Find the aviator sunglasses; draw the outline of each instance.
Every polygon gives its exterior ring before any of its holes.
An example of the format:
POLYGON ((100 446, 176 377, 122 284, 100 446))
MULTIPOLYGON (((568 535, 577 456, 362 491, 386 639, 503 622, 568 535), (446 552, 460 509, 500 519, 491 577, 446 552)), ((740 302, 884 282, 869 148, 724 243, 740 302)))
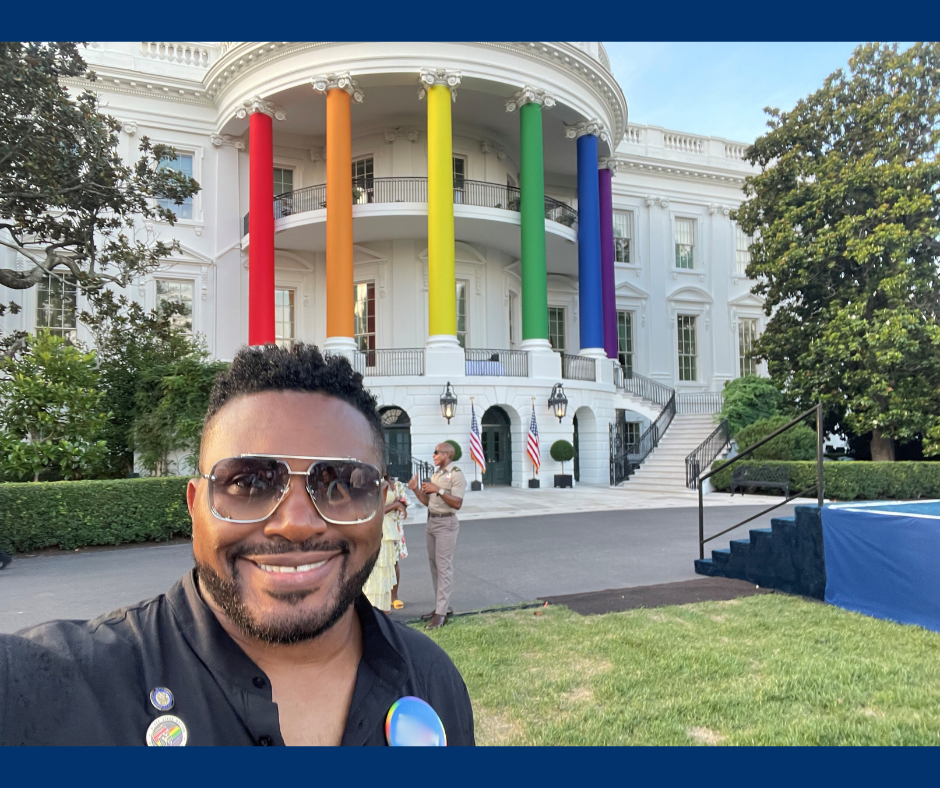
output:
POLYGON ((328 522, 341 525, 365 523, 375 516, 381 504, 381 473, 375 466, 349 458, 331 458, 283 455, 243 455, 220 460, 214 464, 210 472, 202 475, 208 482, 208 502, 213 515, 222 520, 234 523, 257 523, 269 518, 288 494, 291 476, 304 476, 306 489, 319 515, 328 522), (310 460, 311 464, 306 471, 292 471, 287 459, 310 460))

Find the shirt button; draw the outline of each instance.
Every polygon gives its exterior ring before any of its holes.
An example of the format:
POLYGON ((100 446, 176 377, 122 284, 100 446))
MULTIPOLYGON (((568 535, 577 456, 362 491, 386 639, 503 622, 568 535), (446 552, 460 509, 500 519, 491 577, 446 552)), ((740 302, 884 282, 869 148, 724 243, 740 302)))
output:
POLYGON ((255 676, 252 681, 255 687, 260 689, 265 687, 266 683, 265 679, 260 676, 255 676))
POLYGON ((261 736, 258 741, 260 746, 271 746, 273 743, 273 739, 269 736, 261 736))

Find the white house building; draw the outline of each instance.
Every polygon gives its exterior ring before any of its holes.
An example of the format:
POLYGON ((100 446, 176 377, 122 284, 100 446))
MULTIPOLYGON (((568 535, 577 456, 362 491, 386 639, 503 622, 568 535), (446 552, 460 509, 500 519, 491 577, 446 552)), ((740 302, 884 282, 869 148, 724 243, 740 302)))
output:
MULTIPOLYGON (((629 123, 626 97, 612 74, 603 45, 597 42, 423 43, 275 42, 221 43, 93 43, 86 54, 107 112, 122 121, 122 155, 133 161, 141 136, 175 147, 178 166, 199 181, 202 191, 179 209, 175 227, 156 222, 141 227, 150 239, 179 240, 183 254, 126 293, 150 309, 171 298, 189 305, 188 327, 204 336, 212 355, 227 360, 245 343, 306 341, 351 358, 384 410, 392 469, 409 474, 412 457, 428 461, 434 444, 452 437, 467 451, 472 399, 488 455, 487 483, 525 486, 534 468, 524 453, 533 404, 541 436, 542 486, 561 470, 548 454, 552 442, 564 437, 577 445, 576 478, 583 483, 610 483, 612 452, 635 443, 668 407, 683 413, 713 413, 724 383, 754 368, 747 351, 766 319, 746 277, 747 239, 728 216, 743 198, 741 187, 753 168, 741 158, 747 144, 629 123), (562 384, 568 402, 560 421, 547 403, 556 384, 562 384), (448 384, 458 400, 450 423, 442 415, 441 396, 448 384)), ((23 311, 0 318, 4 331, 50 328, 89 341, 75 315, 81 299, 60 275, 27 292, 0 292, 0 300, 20 302, 23 311)), ((708 419, 697 420, 693 444, 711 431, 708 419)))

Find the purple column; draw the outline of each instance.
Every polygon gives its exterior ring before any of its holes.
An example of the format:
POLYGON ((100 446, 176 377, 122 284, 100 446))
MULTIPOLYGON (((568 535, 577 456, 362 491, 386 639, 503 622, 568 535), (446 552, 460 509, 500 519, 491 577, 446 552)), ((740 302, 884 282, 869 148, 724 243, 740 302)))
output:
POLYGON ((604 348, 609 359, 617 359, 619 349, 616 307, 613 222, 612 189, 613 173, 606 164, 598 172, 599 184, 600 232, 604 348))

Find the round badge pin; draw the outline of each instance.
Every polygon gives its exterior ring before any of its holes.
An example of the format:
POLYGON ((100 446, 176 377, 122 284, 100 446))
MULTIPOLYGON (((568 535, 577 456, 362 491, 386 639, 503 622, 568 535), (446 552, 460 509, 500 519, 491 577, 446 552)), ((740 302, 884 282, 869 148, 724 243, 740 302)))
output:
POLYGON ((395 702, 389 710, 386 720, 386 738, 389 746, 446 746, 446 732, 438 715, 428 703, 418 697, 406 696, 395 702))
POLYGON ((188 733, 185 725, 181 719, 173 715, 164 715, 154 720, 148 728, 146 735, 146 745, 151 746, 185 746, 188 738, 188 733))
POLYGON ((168 711, 173 708, 175 702, 174 697, 171 691, 164 687, 158 687, 153 689, 150 695, 150 701, 155 708, 160 711, 168 711))

